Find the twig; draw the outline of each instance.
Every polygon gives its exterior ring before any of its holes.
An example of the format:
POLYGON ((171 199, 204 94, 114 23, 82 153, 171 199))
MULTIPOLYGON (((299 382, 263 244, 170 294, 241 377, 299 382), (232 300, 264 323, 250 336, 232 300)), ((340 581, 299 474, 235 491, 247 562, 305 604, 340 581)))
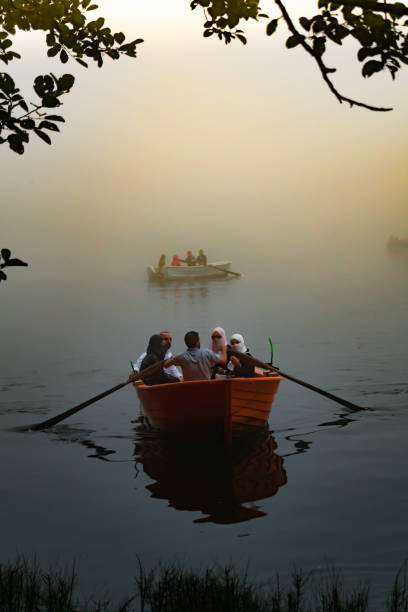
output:
MULTIPOLYGON (((370 105, 342 95, 336 88, 328 76, 328 73, 335 71, 327 67, 324 63, 320 55, 314 51, 310 44, 306 42, 305 38, 296 28, 284 5, 281 0, 274 0, 280 10, 289 30, 298 40, 300 45, 313 57, 317 64, 324 80, 331 91, 340 103, 345 102, 349 103, 351 107, 354 105, 374 111, 384 112, 393 110, 392 108, 384 107, 378 107, 370 105)), ((351 0, 349 0, 350 4, 357 4, 351 0)), ((343 0, 343 4, 348 3, 348 0, 343 0)))

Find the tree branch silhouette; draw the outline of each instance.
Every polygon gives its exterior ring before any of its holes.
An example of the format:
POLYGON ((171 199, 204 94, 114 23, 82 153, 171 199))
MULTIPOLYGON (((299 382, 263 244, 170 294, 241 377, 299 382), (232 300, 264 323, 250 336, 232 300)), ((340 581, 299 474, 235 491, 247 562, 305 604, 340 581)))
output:
POLYGON ((280 10, 289 30, 293 36, 297 38, 298 42, 305 50, 308 54, 312 56, 319 68, 323 79, 331 91, 340 103, 345 102, 349 103, 351 108, 354 105, 374 111, 379 111, 383 112, 392 110, 392 108, 379 107, 364 103, 341 94, 334 85, 328 75, 330 73, 335 72, 336 69, 328 68, 322 60, 322 55, 314 49, 310 44, 306 42, 305 38, 296 28, 287 11, 285 6, 281 0, 274 0, 280 10))
MULTIPOLYGON (((408 63, 408 2, 391 2, 372 0, 316 0, 318 13, 309 18, 301 17, 296 25, 288 9, 290 0, 271 0, 281 14, 266 25, 266 35, 271 36, 276 30, 279 22, 285 23, 290 35, 285 45, 289 50, 299 45, 315 62, 325 84, 339 102, 378 112, 391 111, 391 107, 369 104, 343 94, 336 86, 331 75, 337 70, 326 65, 324 56, 328 42, 340 45, 345 38, 352 37, 359 45, 357 59, 362 65, 362 77, 367 78, 387 69, 393 80, 401 68, 408 63)), ((19 31, 43 30, 46 34, 47 57, 58 57, 62 65, 73 60, 86 69, 90 60, 102 67, 106 57, 116 61, 123 56, 136 57, 136 47, 144 40, 140 38, 127 42, 124 32, 112 32, 102 16, 90 21, 87 14, 99 7, 89 0, 3 0, 0 4, 0 60, 7 65, 21 56, 13 49, 13 36, 19 31)), ((71 91, 75 78, 70 74, 56 76, 52 73, 37 76, 32 86, 40 101, 31 104, 31 109, 10 75, 0 71, 0 144, 7 144, 16 153, 23 154, 32 134, 51 145, 50 132, 59 132, 58 123, 64 122, 63 116, 45 113, 62 105, 61 97, 71 91)), ((243 21, 268 19, 268 15, 262 12, 259 0, 189 0, 191 9, 202 7, 205 19, 203 35, 207 38, 214 36, 226 44, 236 40, 246 45, 247 39, 240 25, 243 21)))

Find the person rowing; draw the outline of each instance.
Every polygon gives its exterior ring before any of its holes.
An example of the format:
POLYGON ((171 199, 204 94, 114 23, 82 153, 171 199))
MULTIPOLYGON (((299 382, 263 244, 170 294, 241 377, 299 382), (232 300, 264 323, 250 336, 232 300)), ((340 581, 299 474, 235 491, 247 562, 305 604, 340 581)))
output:
POLYGON ((207 257, 204 252, 203 249, 200 249, 196 261, 197 265, 203 265, 203 266, 207 265, 207 257))
POLYGON ((181 367, 184 381, 201 380, 209 380, 212 375, 212 370, 213 366, 226 364, 227 356, 226 345, 220 347, 218 354, 210 349, 202 349, 200 345, 200 338, 198 332, 194 331, 190 331, 185 334, 184 341, 188 349, 183 353, 166 361, 164 365, 167 368, 173 365, 181 367))
MULTIPOLYGON (((168 331, 163 331, 159 334, 164 338, 166 347, 166 351, 164 359, 169 359, 174 356, 171 351, 172 339, 172 334, 168 331)), ((165 368, 165 372, 171 376, 178 378, 182 378, 182 374, 180 369, 174 366, 168 367, 170 368, 165 368)), ((141 365, 143 360, 146 356, 148 352, 144 351, 133 364, 133 368, 134 372, 138 373, 141 369, 141 365)))
POLYGON ((187 254, 184 260, 183 258, 181 261, 185 263, 189 266, 195 266, 196 264, 196 259, 193 255, 191 251, 187 251, 187 254))
MULTIPOLYGON (((142 361, 140 367, 141 372, 151 366, 164 360, 168 347, 168 345, 164 337, 160 334, 155 334, 150 337, 145 356, 142 361)), ((168 374, 163 368, 159 371, 142 378, 143 382, 147 385, 156 385, 179 382, 181 378, 168 374)))

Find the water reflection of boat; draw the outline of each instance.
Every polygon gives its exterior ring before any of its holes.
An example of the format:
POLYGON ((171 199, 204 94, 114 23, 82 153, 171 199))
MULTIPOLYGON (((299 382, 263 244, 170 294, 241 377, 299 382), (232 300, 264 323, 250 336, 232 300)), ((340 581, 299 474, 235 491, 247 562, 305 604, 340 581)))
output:
POLYGON ((226 290, 229 284, 234 282, 235 278, 229 274, 228 275, 214 278, 192 279, 187 279, 169 282, 153 281, 147 281, 147 290, 154 300, 162 300, 168 302, 169 297, 173 298, 175 304, 179 304, 183 302, 187 302, 191 304, 199 304, 203 307, 203 302, 208 299, 212 292, 217 289, 226 290))
POLYGON ((160 273, 152 266, 147 267, 147 272, 149 280, 162 281, 187 280, 194 279, 214 278, 227 276, 232 262, 230 261, 221 261, 206 265, 188 266, 164 266, 160 273))
POLYGON ((395 252, 397 251, 401 251, 408 250, 408 239, 401 239, 397 237, 391 236, 388 238, 387 245, 388 249, 395 252))
POLYGON ((153 498, 168 500, 170 507, 180 510, 204 513, 205 517, 196 519, 195 523, 208 522, 223 524, 243 522, 266 515, 260 506, 253 503, 274 496, 287 480, 282 458, 274 452, 277 446, 272 434, 266 429, 236 440, 229 447, 213 444, 204 444, 172 438, 162 439, 154 437, 143 437, 135 443, 135 459, 142 464, 144 472, 155 481, 145 487, 150 491, 153 498))
POLYGON ((253 378, 225 378, 213 380, 201 380, 150 386, 137 382, 135 386, 146 416, 154 429, 173 434, 196 435, 220 438, 226 443, 230 443, 232 438, 264 426, 268 419, 276 391, 282 378, 278 376, 253 378))

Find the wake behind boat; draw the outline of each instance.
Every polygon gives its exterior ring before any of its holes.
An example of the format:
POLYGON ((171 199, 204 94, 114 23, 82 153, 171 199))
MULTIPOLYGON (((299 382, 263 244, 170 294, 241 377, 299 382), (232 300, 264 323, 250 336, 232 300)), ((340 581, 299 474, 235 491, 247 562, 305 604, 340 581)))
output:
POLYGON ((254 378, 222 378, 211 380, 197 380, 148 386, 139 381, 135 384, 136 390, 150 424, 155 429, 166 433, 182 435, 201 435, 222 438, 228 445, 233 437, 256 430, 266 425, 275 395, 282 377, 274 375, 254 378))
POLYGON ((164 266, 159 273, 152 265, 147 268, 147 272, 149 280, 167 281, 178 280, 200 279, 207 278, 218 278, 228 276, 231 264, 231 261, 226 260, 207 264, 190 266, 186 265, 178 266, 164 266))

